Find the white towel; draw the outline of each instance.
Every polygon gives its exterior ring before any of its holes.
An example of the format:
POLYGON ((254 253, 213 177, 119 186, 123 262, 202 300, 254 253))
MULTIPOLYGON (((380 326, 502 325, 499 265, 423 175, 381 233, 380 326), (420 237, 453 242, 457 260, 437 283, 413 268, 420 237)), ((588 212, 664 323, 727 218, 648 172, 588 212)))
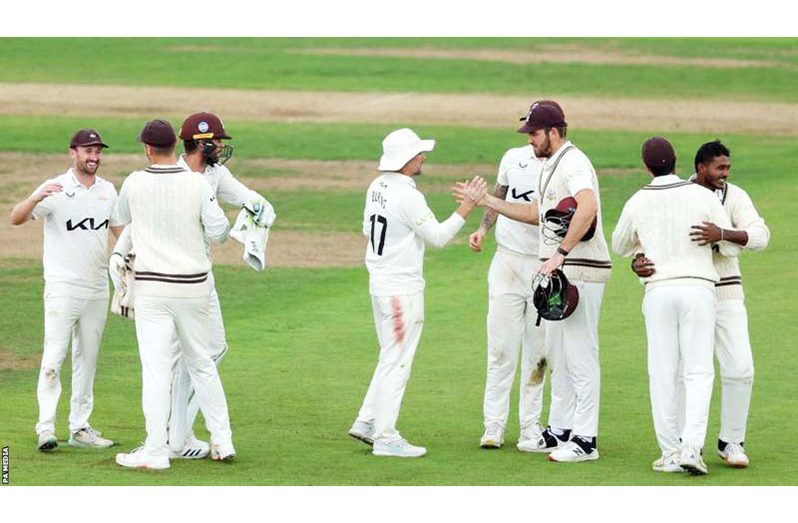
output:
POLYGON ((229 235, 244 245, 243 260, 254 269, 259 272, 267 267, 266 250, 270 229, 276 218, 276 215, 272 206, 264 200, 262 204, 266 206, 259 224, 255 222, 251 213, 245 207, 241 210, 229 235))
POLYGON ((135 319, 134 306, 134 290, 135 272, 133 268, 133 264, 135 259, 135 254, 131 252, 125 259, 126 263, 126 267, 123 274, 122 283, 119 287, 115 287, 111 304, 111 313, 130 319, 135 319), (130 270, 126 269, 130 266, 130 270))

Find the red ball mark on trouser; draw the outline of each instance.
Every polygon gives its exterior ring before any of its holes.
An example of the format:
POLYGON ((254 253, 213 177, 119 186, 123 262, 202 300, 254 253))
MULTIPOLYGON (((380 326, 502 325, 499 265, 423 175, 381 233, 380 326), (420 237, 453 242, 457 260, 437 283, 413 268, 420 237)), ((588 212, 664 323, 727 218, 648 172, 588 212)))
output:
POLYGON ((394 336, 397 343, 401 344, 403 342, 405 334, 405 327, 403 319, 403 313, 401 301, 396 297, 392 297, 391 302, 394 336))

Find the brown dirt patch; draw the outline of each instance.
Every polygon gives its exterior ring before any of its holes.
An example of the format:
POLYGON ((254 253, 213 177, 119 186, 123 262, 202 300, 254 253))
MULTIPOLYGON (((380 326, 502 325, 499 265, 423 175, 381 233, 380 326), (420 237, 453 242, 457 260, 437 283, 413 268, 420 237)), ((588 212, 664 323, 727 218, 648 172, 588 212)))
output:
MULTIPOLYGON (((358 233, 313 233, 282 230, 278 228, 271 234, 268 249, 268 263, 274 267, 340 267, 361 265, 366 241, 358 233)), ((290 175, 273 178, 241 178, 251 187, 268 195, 269 191, 311 187, 320 188, 319 180, 325 180, 319 173, 337 172, 338 179, 328 179, 326 185, 331 187, 364 190, 374 173, 373 162, 317 162, 282 160, 238 160, 242 168, 266 168, 290 171, 290 175)), ((36 155, 34 162, 31 156, 19 153, 0 153, 0 191, 3 195, 0 205, 0 216, 7 217, 14 205, 27 196, 46 178, 64 171, 69 165, 67 155, 36 155)), ((0 259, 42 259, 41 223, 28 223, 17 227, 11 226, 7 218, 0 219, 0 259)), ((140 155, 110 154, 103 158, 102 176, 120 187, 123 179, 130 171, 143 167, 140 155)), ((245 265, 242 259, 242 247, 237 241, 230 240, 213 248, 214 264, 245 265)), ((237 213, 231 210, 228 215, 232 223, 237 213)), ((449 172, 452 166, 446 166, 442 171, 449 172)), ((291 218, 280 218, 285 222, 291 218)))
MULTIPOLYGON (((556 93, 532 92, 528 96, 460 94, 380 93, 265 91, 225 89, 186 89, 182 88, 0 83, 0 114, 37 115, 114 116, 150 118, 156 115, 180 120, 187 114, 200 108, 221 113, 228 121, 236 119, 326 124, 342 122, 414 125, 454 125, 468 127, 506 128, 514 126, 527 109, 531 100, 552 97, 556 93)), ((638 99, 557 96, 567 113, 571 128, 650 131, 662 133, 680 131, 711 133, 762 133, 770 135, 798 135, 798 104, 732 101, 638 99)))
POLYGON ((515 64, 571 63, 609 65, 652 65, 685 66, 720 68, 771 67, 782 65, 778 62, 758 60, 690 58, 656 55, 642 55, 622 53, 617 51, 598 50, 584 46, 571 45, 565 46, 539 46, 529 50, 500 50, 494 49, 452 50, 433 48, 313 48, 291 51, 294 53, 316 55, 414 58, 451 60, 458 59, 499 62, 515 64))
POLYGON ((35 354, 17 355, 5 349, 0 348, 0 371, 9 370, 26 370, 38 368, 40 366, 41 354, 35 354))

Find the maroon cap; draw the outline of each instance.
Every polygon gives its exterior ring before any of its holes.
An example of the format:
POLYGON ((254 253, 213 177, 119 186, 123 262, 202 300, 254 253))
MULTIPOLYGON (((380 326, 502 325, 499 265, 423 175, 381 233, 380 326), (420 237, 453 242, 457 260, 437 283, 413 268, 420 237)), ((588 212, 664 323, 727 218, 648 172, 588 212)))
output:
POLYGON ((81 146, 86 146, 99 145, 104 148, 108 148, 108 146, 102 142, 100 135, 93 129, 87 128, 78 130, 73 136, 70 142, 70 148, 75 148, 81 146))
POLYGON ((670 166, 670 170, 675 166, 676 156, 674 149, 668 140, 662 137, 653 137, 644 142, 641 153, 644 164, 652 170, 670 166))
POLYGON ((146 123, 138 138, 140 142, 157 147, 168 147, 174 145, 177 139, 172 126, 165 120, 156 119, 146 123))
POLYGON ((179 135, 181 139, 186 140, 215 139, 232 139, 226 134, 223 123, 219 117, 211 113, 205 112, 201 112, 190 115, 182 124, 179 135))
POLYGON ((564 112, 559 104, 553 100, 541 100, 532 104, 529 111, 525 117, 520 118, 521 121, 525 121, 524 125, 519 128, 517 132, 526 134, 536 130, 548 127, 562 127, 567 126, 565 119, 564 112))

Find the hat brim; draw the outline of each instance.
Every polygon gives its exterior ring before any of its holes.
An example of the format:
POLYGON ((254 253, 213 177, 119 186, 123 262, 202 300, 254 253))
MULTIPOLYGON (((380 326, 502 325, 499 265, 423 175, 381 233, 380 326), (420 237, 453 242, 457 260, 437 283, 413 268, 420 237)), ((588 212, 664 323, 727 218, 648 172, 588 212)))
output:
POLYGON ((399 170, 419 154, 423 152, 429 152, 434 150, 436 142, 434 139, 420 140, 416 147, 406 150, 400 154, 392 155, 382 154, 378 167, 378 171, 394 172, 399 170))
POLYGON ((108 148, 110 147, 106 144, 100 141, 96 141, 94 142, 79 144, 75 144, 71 146, 72 148, 81 147, 97 146, 98 145, 102 147, 103 148, 108 148))

